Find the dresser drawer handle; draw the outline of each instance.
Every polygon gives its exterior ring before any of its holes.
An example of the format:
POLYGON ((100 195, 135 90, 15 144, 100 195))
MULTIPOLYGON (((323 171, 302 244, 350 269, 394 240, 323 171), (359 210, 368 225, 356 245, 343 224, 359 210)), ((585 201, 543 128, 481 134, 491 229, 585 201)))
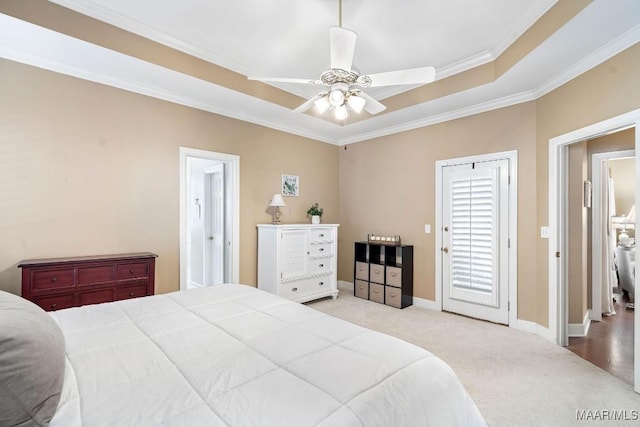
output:
POLYGON ((360 271, 364 271, 366 269, 364 267, 360 267, 359 269, 360 271))
POLYGON ((379 293, 379 290, 378 289, 374 289, 373 292, 375 293, 379 293))
POLYGON ((390 297, 393 298, 396 296, 394 293, 390 293, 390 297))
POLYGON ((320 283, 319 281, 319 286, 323 286, 324 284, 325 283, 321 281, 320 283))
POLYGON ((323 252, 324 250, 324 248, 319 248, 319 252, 323 252))
POLYGON ((130 269, 129 272, 131 274, 135 273, 134 272, 134 269, 130 269))
POLYGON ((398 274, 394 272, 392 273, 391 274, 392 277, 396 277, 397 275, 398 274))
POLYGON ((134 292, 130 292, 129 295, 131 297, 135 296, 135 293, 134 292))
POLYGON ((51 308, 55 309, 57 306, 56 302, 55 304, 54 302, 52 305, 51 303, 51 308))
POLYGON ((324 236, 323 232, 322 234, 319 234, 319 237, 324 237, 324 236))
POLYGON ((375 270, 375 274, 380 274, 381 273, 380 270, 375 270))
POLYGON ((56 282, 57 281, 57 277, 55 276, 51 278, 51 282, 56 282))
POLYGON ((296 287, 292 288, 293 293, 294 292, 297 292, 298 288, 296 287))
POLYGON ((319 264, 319 267, 322 268, 324 267, 324 264, 319 264))

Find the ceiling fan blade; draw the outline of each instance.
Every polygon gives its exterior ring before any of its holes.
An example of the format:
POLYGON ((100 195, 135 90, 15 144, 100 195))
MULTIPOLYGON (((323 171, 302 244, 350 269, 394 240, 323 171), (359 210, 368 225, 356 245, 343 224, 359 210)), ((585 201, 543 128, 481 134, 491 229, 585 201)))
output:
POLYGON ((366 87, 373 87, 397 85, 422 84, 431 82, 435 80, 435 68, 430 66, 418 68, 401 70, 374 74, 366 76, 362 76, 359 78, 357 83, 361 86, 366 87))
POLYGON ((267 82, 271 82, 294 83, 308 84, 317 85, 325 85, 321 80, 311 79, 287 78, 273 78, 265 77, 267 78, 255 77, 248 77, 249 80, 253 80, 267 82))
POLYGON ((293 110, 291 111, 296 113, 299 112, 304 112, 308 110, 313 107, 316 100, 320 98, 325 94, 321 93, 320 93, 309 99, 299 106, 293 110))
POLYGON ((347 71, 351 71, 357 37, 356 33, 350 30, 340 27, 333 26, 329 28, 330 36, 330 65, 331 69, 341 69, 347 71))
POLYGON ((366 102, 364 106, 364 110, 373 115, 377 114, 385 110, 386 106, 370 96, 365 93, 360 91, 358 94, 358 96, 366 100, 366 102))

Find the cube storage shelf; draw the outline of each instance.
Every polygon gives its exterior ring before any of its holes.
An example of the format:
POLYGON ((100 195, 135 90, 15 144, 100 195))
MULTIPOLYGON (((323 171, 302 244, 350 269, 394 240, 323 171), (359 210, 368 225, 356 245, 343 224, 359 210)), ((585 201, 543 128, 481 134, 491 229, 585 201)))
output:
POLYGON ((366 242, 355 242, 354 285, 354 296, 399 308, 404 308, 412 304, 413 300, 413 245, 393 245, 377 244, 366 242))

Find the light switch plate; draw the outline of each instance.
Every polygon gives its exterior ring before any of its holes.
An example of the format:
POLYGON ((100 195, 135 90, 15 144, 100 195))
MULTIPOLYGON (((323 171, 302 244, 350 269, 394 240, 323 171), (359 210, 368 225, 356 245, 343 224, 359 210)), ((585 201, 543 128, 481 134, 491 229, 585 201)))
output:
POLYGON ((540 233, 540 237, 543 238, 547 239, 550 238, 550 231, 548 226, 542 226, 541 229, 540 233))
POLYGON ((424 229, 425 234, 430 234, 431 232, 431 225, 429 224, 425 224, 424 229))

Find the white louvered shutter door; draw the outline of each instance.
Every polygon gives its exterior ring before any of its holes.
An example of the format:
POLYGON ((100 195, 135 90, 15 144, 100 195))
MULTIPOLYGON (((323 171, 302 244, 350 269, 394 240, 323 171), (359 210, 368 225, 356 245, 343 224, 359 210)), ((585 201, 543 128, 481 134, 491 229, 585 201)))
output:
POLYGON ((501 264, 504 260, 507 248, 501 248, 501 243, 508 244, 506 229, 500 221, 504 211, 501 206, 501 197, 507 197, 506 186, 501 185, 502 172, 501 167, 509 166, 498 161, 447 167, 443 178, 444 190, 443 220, 448 231, 443 233, 443 244, 445 248, 443 256, 443 309, 495 321, 504 318, 508 321, 508 314, 505 297, 501 299, 501 293, 506 293, 508 289, 501 290, 501 264))

